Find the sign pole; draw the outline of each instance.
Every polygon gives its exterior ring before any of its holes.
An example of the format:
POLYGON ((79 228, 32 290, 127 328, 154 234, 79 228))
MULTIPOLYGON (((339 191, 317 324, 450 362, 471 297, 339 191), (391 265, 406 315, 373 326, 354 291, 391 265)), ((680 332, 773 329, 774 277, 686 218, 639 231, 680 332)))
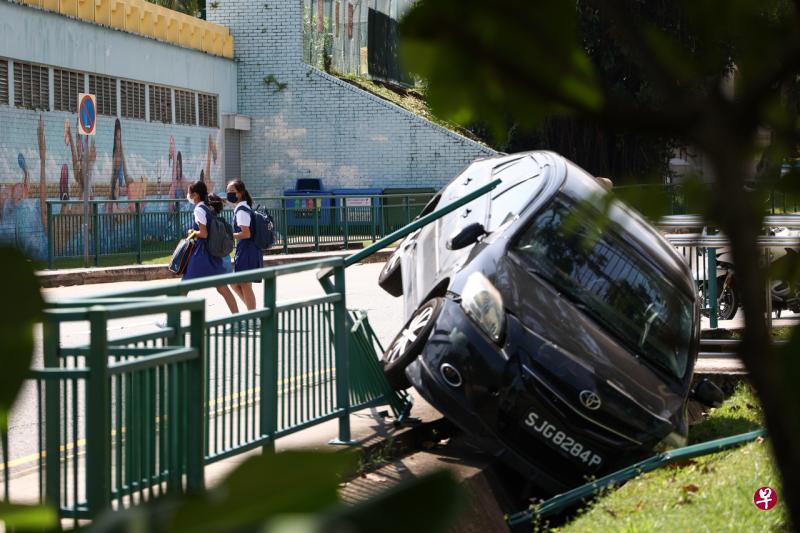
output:
MULTIPOLYGON (((90 181, 88 155, 89 149, 88 136, 95 136, 96 116, 96 96, 92 94, 80 93, 78 97, 78 129, 76 141, 81 147, 81 157, 78 162, 80 175, 82 179, 84 191, 83 206, 83 247, 84 267, 89 268, 89 224, 90 210, 89 201, 91 185, 90 181)), ((99 254, 99 250, 95 250, 95 256, 99 254)), ((99 228, 94 228, 95 233, 99 228)))
POLYGON ((89 222, 90 212, 89 201, 91 184, 89 183, 88 166, 88 142, 84 142, 89 139, 84 135, 79 135, 79 141, 82 145, 82 156, 79 163, 84 186, 83 211, 83 246, 84 268, 88 268, 90 263, 89 257, 90 249, 89 251, 90 227, 89 222))

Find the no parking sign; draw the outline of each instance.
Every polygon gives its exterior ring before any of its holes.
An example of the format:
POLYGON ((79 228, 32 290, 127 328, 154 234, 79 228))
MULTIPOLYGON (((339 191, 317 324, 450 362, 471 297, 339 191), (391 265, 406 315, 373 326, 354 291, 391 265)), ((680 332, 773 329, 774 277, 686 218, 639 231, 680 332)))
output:
POLYGON ((78 133, 82 135, 95 135, 96 109, 96 97, 92 94, 80 93, 78 96, 78 112, 79 116, 78 125, 78 133))

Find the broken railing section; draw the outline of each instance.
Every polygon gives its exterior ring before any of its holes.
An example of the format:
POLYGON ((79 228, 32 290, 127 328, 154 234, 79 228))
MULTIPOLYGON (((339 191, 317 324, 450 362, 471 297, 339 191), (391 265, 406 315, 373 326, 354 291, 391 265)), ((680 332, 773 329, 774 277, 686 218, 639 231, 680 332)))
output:
POLYGON ((766 435, 766 431, 762 429, 729 437, 722 438, 661 453, 588 483, 555 496, 524 511, 512 514, 506 518, 511 527, 532 522, 535 519, 544 519, 564 511, 574 505, 596 496, 604 490, 621 484, 641 474, 654 470, 671 463, 682 461, 722 451, 731 448, 743 445, 766 435))

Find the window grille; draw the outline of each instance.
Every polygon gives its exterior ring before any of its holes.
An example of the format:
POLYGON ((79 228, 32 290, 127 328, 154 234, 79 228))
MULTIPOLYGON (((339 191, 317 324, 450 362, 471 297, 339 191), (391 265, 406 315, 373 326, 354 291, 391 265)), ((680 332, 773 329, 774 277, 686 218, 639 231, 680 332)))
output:
POLYGON ((214 128, 218 128, 218 99, 217 95, 199 94, 199 122, 200 126, 214 128))
POLYGON ((170 88, 161 86, 149 85, 149 96, 150 122, 172 123, 172 109, 171 92, 170 88))
POLYGON ((100 115, 113 116, 117 116, 117 102, 116 79, 108 77, 91 74, 89 77, 89 93, 96 95, 96 101, 97 113, 100 115))
POLYGON ((176 90, 175 91, 175 98, 176 124, 196 125, 196 120, 195 93, 190 91, 176 90))
POLYGON ((14 62, 14 105, 18 107, 37 110, 49 110, 49 82, 48 67, 18 62, 14 62))
POLYGON ((78 94, 84 92, 84 78, 83 74, 78 72, 55 68, 53 71, 54 86, 54 110, 59 111, 76 112, 78 94))
POLYGON ((8 67, 8 63, 4 60, 0 60, 0 105, 8 105, 9 103, 8 67))
POLYGON ((145 84, 125 80, 121 80, 121 113, 122 117, 127 118, 145 120, 145 84))

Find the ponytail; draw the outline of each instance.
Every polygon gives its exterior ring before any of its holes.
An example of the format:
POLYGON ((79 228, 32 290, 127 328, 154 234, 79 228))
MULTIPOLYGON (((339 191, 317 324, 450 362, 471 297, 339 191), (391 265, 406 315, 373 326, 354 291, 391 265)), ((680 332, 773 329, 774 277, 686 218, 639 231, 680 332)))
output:
POLYGON ((206 203, 215 211, 215 214, 219 215, 223 209, 223 199, 217 195, 212 193, 207 195, 206 203))
POLYGON ((232 185, 236 191, 242 194, 243 198, 248 205, 251 209, 253 205, 253 200, 243 181, 241 179, 237 179, 230 182, 228 186, 232 185))

